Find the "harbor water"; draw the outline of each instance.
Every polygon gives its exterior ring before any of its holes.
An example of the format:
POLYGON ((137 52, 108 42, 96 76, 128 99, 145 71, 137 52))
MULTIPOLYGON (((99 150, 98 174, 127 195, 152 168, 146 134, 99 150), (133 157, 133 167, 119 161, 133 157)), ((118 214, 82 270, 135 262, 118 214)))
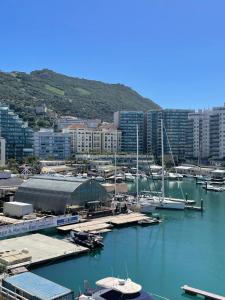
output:
MULTIPOLYGON (((197 205, 201 205, 199 200, 204 199, 204 213, 197 211, 158 211, 164 220, 160 225, 144 227, 134 226, 114 230, 104 235, 104 250, 34 268, 32 272, 72 289, 78 294, 83 288, 83 281, 87 279, 93 287, 96 280, 111 275, 123 278, 129 277, 142 285, 145 290, 171 300, 194 299, 195 297, 184 295, 180 287, 185 284, 225 296, 225 192, 206 192, 201 185, 196 185, 194 179, 185 179, 181 182, 166 181, 166 196, 182 197, 181 186, 184 194, 188 193, 188 198, 197 200, 197 205)), ((140 190, 146 190, 160 188, 160 180, 155 186, 147 181, 140 180, 140 190)), ((135 184, 130 184, 130 190, 135 192, 135 184)))

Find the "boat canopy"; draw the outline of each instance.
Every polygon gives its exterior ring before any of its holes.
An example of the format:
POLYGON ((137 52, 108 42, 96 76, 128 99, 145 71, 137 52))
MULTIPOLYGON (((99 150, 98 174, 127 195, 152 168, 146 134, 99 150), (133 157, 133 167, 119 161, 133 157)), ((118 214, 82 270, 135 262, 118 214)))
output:
POLYGON ((105 278, 100 280, 96 282, 96 285, 107 289, 112 289, 122 293, 123 294, 134 294, 140 292, 142 289, 141 285, 135 283, 128 278, 126 280, 113 277, 107 277, 105 278))

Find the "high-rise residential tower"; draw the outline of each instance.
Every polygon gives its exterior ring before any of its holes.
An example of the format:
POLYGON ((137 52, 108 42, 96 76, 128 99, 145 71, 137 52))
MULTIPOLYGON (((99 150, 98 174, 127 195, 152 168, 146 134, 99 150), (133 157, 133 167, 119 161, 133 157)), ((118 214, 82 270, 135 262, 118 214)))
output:
POLYGON ((189 122, 188 115, 193 112, 193 110, 181 109, 167 109, 163 110, 151 110, 147 112, 146 132, 147 136, 147 152, 157 157, 161 156, 161 131, 160 120, 163 119, 164 129, 164 150, 165 154, 171 155, 172 152, 174 158, 179 161, 182 161, 186 159, 187 149, 187 133, 189 129, 189 122))
POLYGON ((33 154, 33 129, 29 128, 27 123, 22 120, 18 115, 7 106, 0 106, 0 136, 5 139, 5 155, 7 160, 11 158, 15 159, 19 161, 23 159, 24 157, 29 156, 33 154))
POLYGON ((145 134, 145 113, 141 111, 118 111, 114 113, 114 124, 118 130, 119 129, 122 133, 121 142, 121 151, 124 152, 131 153, 135 153, 137 150, 137 127, 138 125, 139 141, 139 152, 141 153, 145 153, 146 151, 145 134))

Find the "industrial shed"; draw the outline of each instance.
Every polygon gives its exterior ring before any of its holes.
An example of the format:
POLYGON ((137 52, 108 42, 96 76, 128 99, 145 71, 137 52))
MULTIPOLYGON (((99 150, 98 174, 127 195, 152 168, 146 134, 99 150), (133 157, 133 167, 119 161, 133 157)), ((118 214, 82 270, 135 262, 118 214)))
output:
POLYGON ((77 205, 83 207, 84 207, 87 202, 98 201, 102 203, 109 201, 107 191, 98 182, 92 179, 80 179, 75 177, 39 176, 34 176, 22 184, 18 189, 15 195, 15 201, 21 202, 28 203, 32 204, 35 210, 40 211, 52 211, 57 214, 63 214, 65 211, 67 206, 77 205))
POLYGON ((33 273, 29 272, 19 274, 4 278, 2 282, 2 286, 9 291, 9 297, 10 296, 15 299, 20 299, 19 295, 26 299, 31 300, 74 300, 74 295, 73 291, 60 285, 39 276, 33 273), (10 291, 16 293, 17 297, 14 295, 10 294, 10 291))

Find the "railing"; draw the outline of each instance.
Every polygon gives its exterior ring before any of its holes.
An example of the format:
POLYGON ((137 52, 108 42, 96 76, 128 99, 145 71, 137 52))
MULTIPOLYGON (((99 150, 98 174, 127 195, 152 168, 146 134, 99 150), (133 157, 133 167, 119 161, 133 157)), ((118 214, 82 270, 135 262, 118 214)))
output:
POLYGON ((28 300, 27 298, 23 297, 23 296, 16 293, 2 286, 0 286, 0 295, 1 295, 7 298, 8 299, 23 300, 28 300))

